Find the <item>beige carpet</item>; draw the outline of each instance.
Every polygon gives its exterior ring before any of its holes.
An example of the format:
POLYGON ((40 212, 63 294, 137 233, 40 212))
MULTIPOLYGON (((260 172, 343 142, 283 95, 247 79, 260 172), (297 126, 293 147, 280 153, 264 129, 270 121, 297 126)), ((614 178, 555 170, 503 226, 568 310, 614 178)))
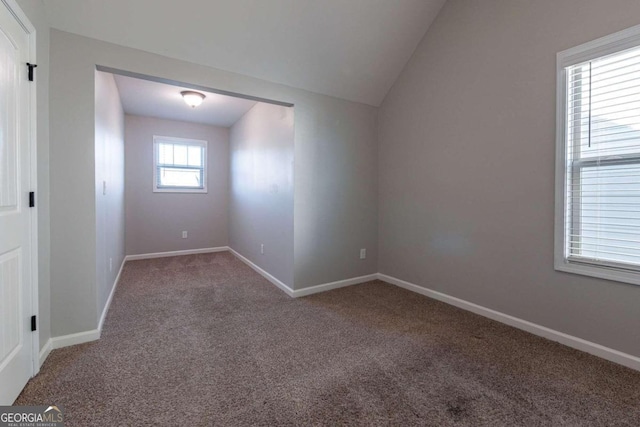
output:
POLYGON ((100 341, 53 351, 37 377, 31 380, 15 404, 56 404, 64 407, 68 426, 182 425, 199 426, 353 425, 508 426, 640 426, 640 373, 625 368, 393 286, 378 281, 293 300, 228 253, 219 253, 130 262, 126 265, 100 341))

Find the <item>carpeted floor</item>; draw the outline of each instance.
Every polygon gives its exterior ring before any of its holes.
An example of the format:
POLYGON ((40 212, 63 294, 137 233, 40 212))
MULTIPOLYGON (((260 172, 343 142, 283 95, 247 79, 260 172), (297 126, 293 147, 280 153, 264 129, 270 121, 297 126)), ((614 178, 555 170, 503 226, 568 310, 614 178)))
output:
POLYGON ((511 426, 640 426, 640 373, 378 281, 293 300, 227 252, 140 261, 127 263, 99 341, 53 351, 37 377, 31 380, 15 404, 56 404, 64 407, 67 426, 183 425, 202 426, 350 425, 511 426))

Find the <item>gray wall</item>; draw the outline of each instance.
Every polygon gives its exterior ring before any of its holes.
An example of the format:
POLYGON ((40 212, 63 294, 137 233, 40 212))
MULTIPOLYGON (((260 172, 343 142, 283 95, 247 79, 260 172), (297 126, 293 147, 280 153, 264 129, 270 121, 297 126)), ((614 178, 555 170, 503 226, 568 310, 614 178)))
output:
POLYGON ((51 266, 51 331, 53 337, 97 329, 97 299, 95 259, 96 250, 95 173, 94 85, 95 75, 95 64, 80 64, 76 67, 71 66, 77 53, 55 41, 57 32, 52 30, 50 34, 50 148, 51 266))
MULTIPOLYGON (((449 1, 381 108, 380 127, 380 271, 639 356, 640 334, 636 327, 640 287, 553 272, 553 199, 555 52, 639 23, 640 6, 635 0, 449 1)), ((49 300, 53 337, 95 328, 95 301, 94 241, 95 211, 93 200, 94 164, 93 141, 93 84, 95 63, 295 103, 295 274, 296 288, 375 272, 377 237, 376 109, 267 82, 92 40, 53 30, 50 67, 48 26, 40 0, 17 0, 37 28, 39 291, 41 345, 48 340, 49 300), (356 261, 359 247, 368 247, 367 261, 356 261), (51 188, 51 209, 49 213, 49 184, 51 188)))
POLYGON ((258 103, 230 128, 231 155, 230 196, 230 246, 235 250, 293 289, 294 271, 293 267, 294 257, 293 237, 294 225, 293 205, 294 185, 294 109, 285 107, 262 103, 258 103), (261 254, 260 244, 264 244, 264 254, 261 254))
POLYGON ((227 195, 229 170, 229 129, 192 123, 131 115, 125 115, 126 202, 126 251, 128 255, 224 246, 228 246, 228 199, 227 195), (153 135, 196 139, 208 141, 207 154, 207 193, 153 193, 153 135), (188 239, 181 239, 182 231, 188 231, 188 239))
POLYGON ((377 108, 318 96, 295 104, 295 182, 294 217, 295 289, 361 276, 377 272, 378 241, 377 232, 378 197, 377 158, 378 151, 376 130, 377 108), (363 260, 358 259, 360 248, 367 248, 367 258, 363 260))
POLYGON ((124 260, 124 146, 124 113, 113 75, 101 72, 95 72, 95 157, 96 253, 97 313, 100 317, 112 290, 121 265, 124 260), (102 186, 106 182, 106 192, 102 186))
POLYGON ((557 272, 553 267, 555 115, 555 56, 557 52, 640 23, 640 2, 628 0, 544 0, 449 0, 381 106, 379 117, 380 160, 380 272, 640 357, 640 328, 636 328, 640 304, 640 287, 557 272))
POLYGON ((297 288, 373 273, 377 271, 377 185, 376 108, 160 56, 59 31, 51 30, 51 166, 52 324, 54 337, 95 328, 95 307, 88 307, 86 301, 96 301, 94 257, 96 247, 94 231, 96 218, 94 198, 94 146, 86 142, 94 139, 94 76, 96 64, 214 88, 288 102, 295 104, 295 176, 294 228, 295 282, 297 288), (368 248, 368 258, 362 262, 357 258, 360 247, 368 248))
POLYGON ((50 318, 50 228, 49 177, 49 27, 43 5, 40 0, 18 0, 19 5, 36 29, 36 60, 38 67, 36 71, 37 122, 37 190, 38 228, 38 295, 39 307, 38 320, 40 348, 44 346, 51 336, 50 318))

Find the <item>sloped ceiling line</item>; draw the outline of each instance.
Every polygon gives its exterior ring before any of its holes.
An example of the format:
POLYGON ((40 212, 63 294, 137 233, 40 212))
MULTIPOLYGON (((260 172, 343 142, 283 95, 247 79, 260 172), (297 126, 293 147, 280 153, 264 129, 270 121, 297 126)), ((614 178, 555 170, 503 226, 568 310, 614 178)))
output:
POLYGON ((57 29, 141 50, 348 100, 378 106, 400 73, 446 0, 180 0, 114 0, 104 1, 72 0, 44 0, 51 26, 57 29))

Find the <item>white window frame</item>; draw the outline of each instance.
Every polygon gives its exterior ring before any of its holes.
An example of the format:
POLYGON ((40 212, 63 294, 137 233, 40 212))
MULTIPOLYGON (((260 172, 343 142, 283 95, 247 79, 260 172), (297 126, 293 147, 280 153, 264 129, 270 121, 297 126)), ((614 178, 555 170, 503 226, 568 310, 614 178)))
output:
POLYGON ((617 265, 613 262, 606 262, 590 261, 580 262, 567 259, 568 247, 565 226, 565 218, 567 187, 566 173, 567 161, 566 155, 567 117, 567 81, 566 68, 591 60, 640 46, 640 24, 619 32, 558 53, 557 63, 556 154, 555 198, 554 266, 556 270, 638 285, 640 285, 640 272, 627 268, 622 264, 617 265))
POLYGON ((207 193, 208 160, 207 151, 208 141, 188 138, 171 137, 155 135, 153 137, 153 185, 152 183, 153 192, 162 193, 207 193), (158 147, 159 143, 167 141, 176 144, 191 146, 198 146, 203 148, 203 188, 183 187, 158 187, 158 175, 157 177, 159 154, 158 147))

